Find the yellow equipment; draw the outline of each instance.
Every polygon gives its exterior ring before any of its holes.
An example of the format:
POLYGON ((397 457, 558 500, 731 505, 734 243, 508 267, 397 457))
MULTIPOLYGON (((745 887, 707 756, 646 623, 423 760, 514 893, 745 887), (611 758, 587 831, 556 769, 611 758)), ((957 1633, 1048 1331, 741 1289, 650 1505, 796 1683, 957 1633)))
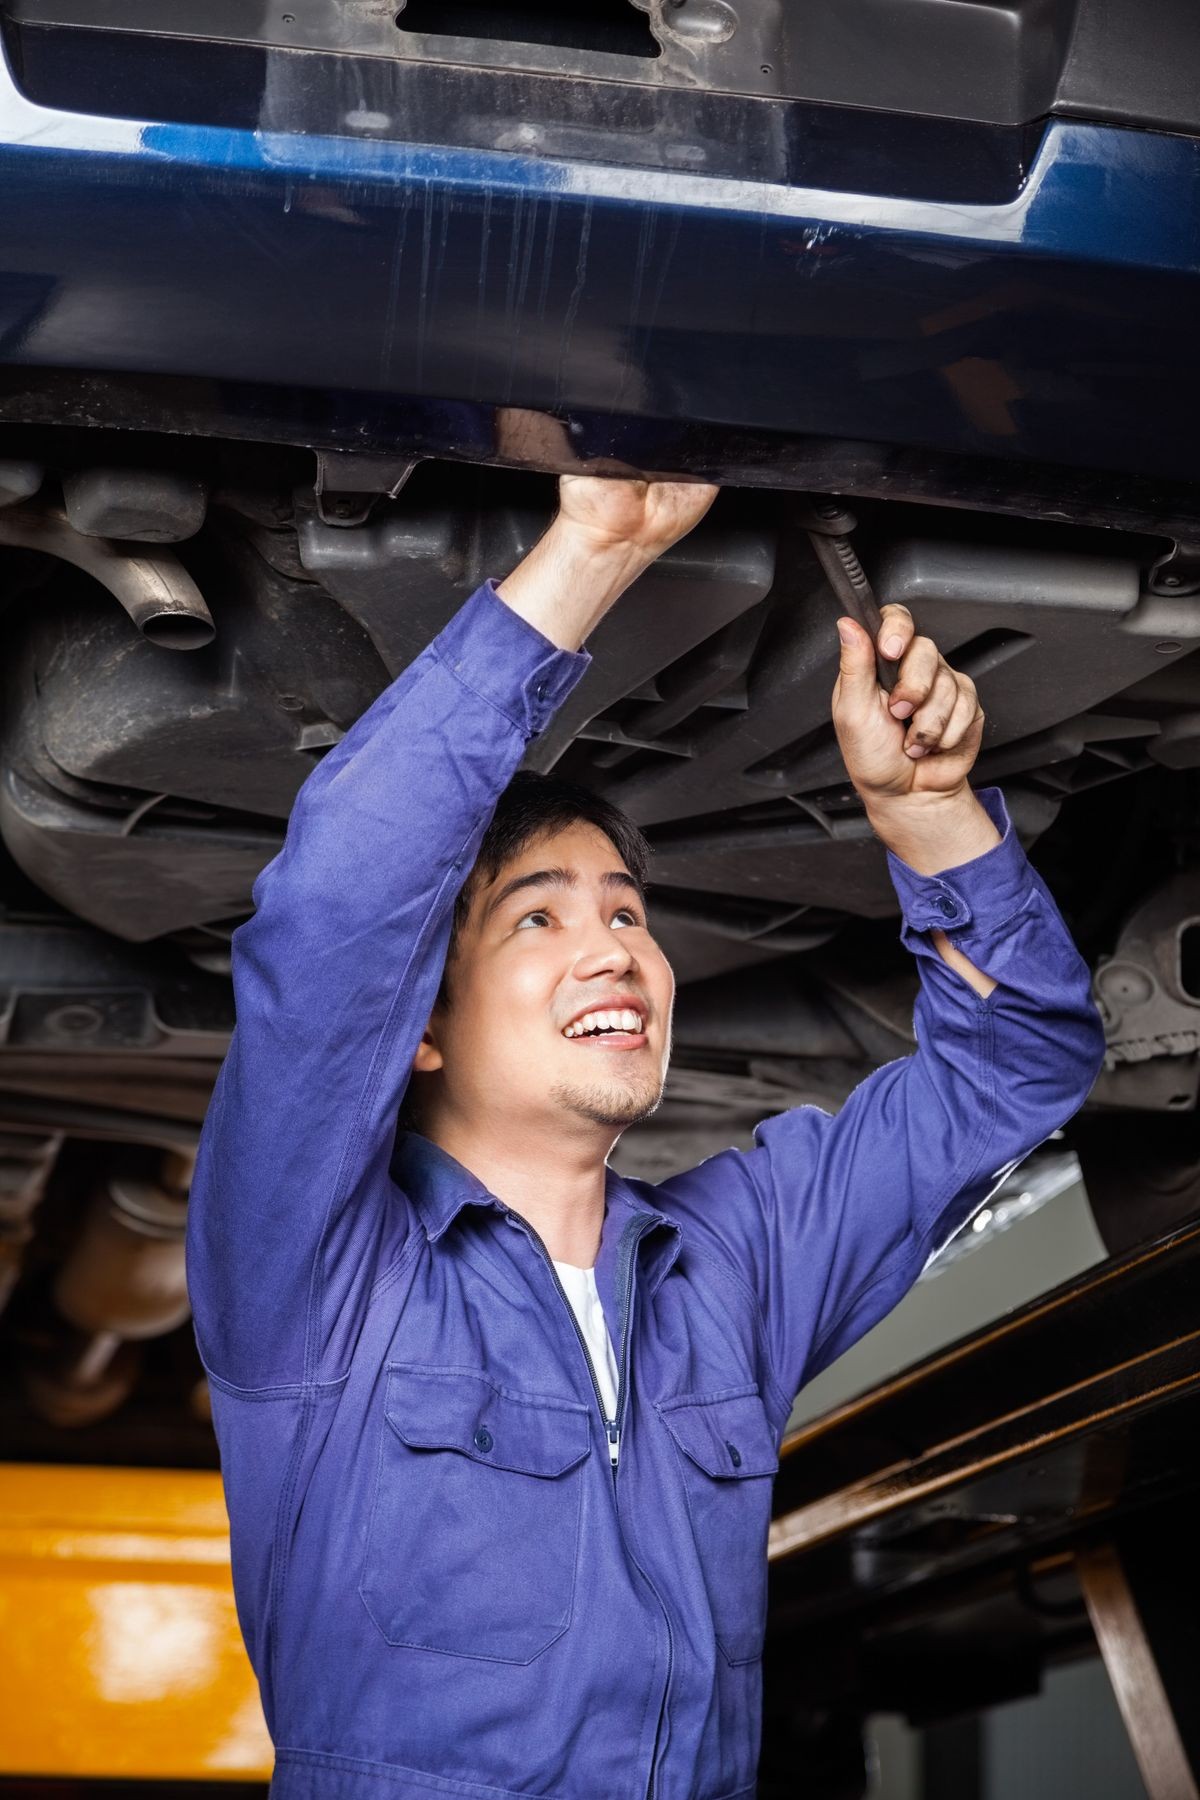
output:
POLYGON ((0 1464, 0 1774, 246 1781, 268 1778, 273 1758, 255 1683, 238 1630, 231 1583, 228 1525, 219 1475, 206 1472, 0 1464))

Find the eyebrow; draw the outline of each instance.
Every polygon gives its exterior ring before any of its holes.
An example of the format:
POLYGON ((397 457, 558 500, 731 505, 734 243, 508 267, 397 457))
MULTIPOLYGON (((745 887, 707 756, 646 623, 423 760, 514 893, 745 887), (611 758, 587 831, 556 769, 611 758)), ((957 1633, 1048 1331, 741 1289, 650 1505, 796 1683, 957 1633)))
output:
MULTIPOLYGON (((578 879, 574 870, 559 866, 515 877, 503 885, 487 903, 484 914, 485 923, 509 898, 520 891, 533 888, 572 889, 578 885, 578 879)), ((608 871, 601 878, 601 886, 610 890, 631 891, 644 902, 644 893, 636 879, 626 871, 608 871)))

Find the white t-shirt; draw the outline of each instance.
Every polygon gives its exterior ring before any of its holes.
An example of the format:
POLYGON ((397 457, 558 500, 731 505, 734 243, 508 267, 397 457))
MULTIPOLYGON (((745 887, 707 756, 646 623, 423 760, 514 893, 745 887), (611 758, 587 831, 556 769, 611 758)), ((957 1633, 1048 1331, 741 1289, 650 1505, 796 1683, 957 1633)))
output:
POLYGON ((591 1360, 608 1419, 616 1419, 618 1393, 618 1372, 616 1358, 600 1300, 593 1268, 583 1268, 554 1260, 553 1265, 576 1318, 591 1360))

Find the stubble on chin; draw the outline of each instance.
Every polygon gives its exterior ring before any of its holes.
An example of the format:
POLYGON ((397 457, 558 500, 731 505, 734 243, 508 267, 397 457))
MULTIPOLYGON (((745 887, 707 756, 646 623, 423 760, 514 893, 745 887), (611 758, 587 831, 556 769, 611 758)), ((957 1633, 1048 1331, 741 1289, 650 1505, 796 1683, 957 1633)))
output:
POLYGON ((663 1082, 650 1077, 622 1081, 618 1079, 589 1085, 563 1082, 555 1084, 551 1091, 551 1097, 557 1108, 605 1129, 625 1129, 651 1116, 657 1109, 663 1097, 663 1082))

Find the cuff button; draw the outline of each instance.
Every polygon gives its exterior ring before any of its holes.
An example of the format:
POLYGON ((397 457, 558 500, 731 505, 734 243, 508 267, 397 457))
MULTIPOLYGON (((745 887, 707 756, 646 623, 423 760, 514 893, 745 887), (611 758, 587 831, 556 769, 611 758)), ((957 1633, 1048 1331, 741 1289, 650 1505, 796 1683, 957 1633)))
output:
POLYGON ((958 909, 955 901, 949 895, 941 895, 936 902, 939 911, 948 919, 954 918, 957 914, 958 909))

